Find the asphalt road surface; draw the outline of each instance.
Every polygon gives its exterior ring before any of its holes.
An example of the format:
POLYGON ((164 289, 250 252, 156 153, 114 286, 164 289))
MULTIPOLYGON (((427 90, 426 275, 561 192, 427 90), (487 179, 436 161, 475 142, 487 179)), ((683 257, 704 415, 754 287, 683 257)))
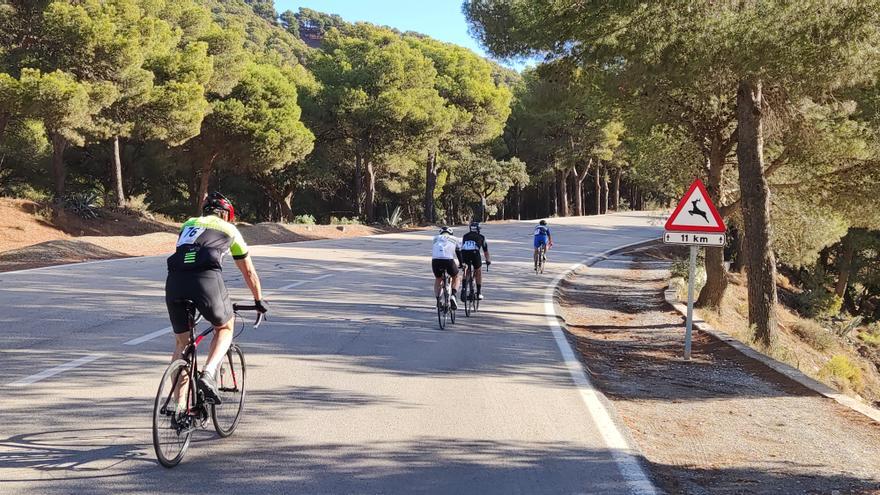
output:
MULTIPOLYGON (((632 493, 640 490, 584 400, 586 392, 576 383, 546 316, 545 294, 554 277, 583 259, 616 247, 661 236, 660 221, 643 213, 552 220, 554 244, 544 276, 531 270, 532 222, 495 223, 485 227, 493 262, 484 282, 485 299, 478 314, 468 319, 460 309, 456 324, 440 331, 431 291, 430 252, 432 231, 255 247, 251 250, 271 306, 270 320, 256 331, 248 330, 238 339, 248 362, 248 393, 243 420, 233 437, 221 439, 211 430, 197 432, 184 461, 172 470, 156 463, 150 435, 152 400, 173 346, 164 305, 164 256, 64 266, 0 275, 0 494, 228 493, 477 493, 481 494, 632 493)), ((234 301, 249 301, 249 292, 231 262, 224 272, 234 301)))

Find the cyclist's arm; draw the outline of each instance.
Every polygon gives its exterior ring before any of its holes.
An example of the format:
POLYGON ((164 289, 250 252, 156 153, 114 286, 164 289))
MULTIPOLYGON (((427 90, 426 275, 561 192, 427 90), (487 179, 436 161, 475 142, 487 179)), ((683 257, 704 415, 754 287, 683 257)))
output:
POLYGON ((552 235, 551 236, 548 230, 548 250, 550 246, 551 248, 553 244, 552 235))
POLYGON ((254 267, 250 255, 241 259, 235 259, 235 263, 239 270, 240 270, 247 285, 253 294, 255 301, 259 301, 263 299, 261 289, 261 283, 254 267))
POLYGON ((491 261, 489 253, 488 246, 487 242, 484 241, 482 248, 485 255, 487 264, 492 262, 491 261))
POLYGON ((457 246, 455 250, 455 254, 457 259, 460 266, 463 265, 462 251, 461 251, 460 247, 457 246))

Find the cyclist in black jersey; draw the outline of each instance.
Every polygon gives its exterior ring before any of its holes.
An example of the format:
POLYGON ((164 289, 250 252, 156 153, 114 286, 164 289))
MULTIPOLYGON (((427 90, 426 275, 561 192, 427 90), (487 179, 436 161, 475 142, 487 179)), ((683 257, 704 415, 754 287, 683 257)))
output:
POLYGON ((268 311, 268 306, 262 295, 260 281, 248 252, 248 247, 237 228, 231 223, 234 219, 234 209, 230 201, 218 193, 211 193, 203 207, 203 216, 190 219, 182 225, 175 253, 167 259, 168 274, 166 282, 166 303, 176 340, 176 345, 172 361, 178 359, 189 342, 189 327, 187 309, 181 301, 188 300, 193 302, 201 315, 213 325, 215 330, 207 361, 198 383, 207 399, 219 404, 220 400, 215 380, 216 370, 229 349, 233 336, 233 308, 221 274, 221 262, 226 253, 230 251, 236 264, 253 295, 257 310, 264 313, 268 311))
POLYGON ((487 243, 485 237, 481 233, 481 228, 479 222, 473 220, 469 227, 469 232, 463 236, 461 249, 463 264, 472 266, 474 270, 474 277, 476 284, 478 299, 483 300, 482 289, 482 262, 480 254, 481 249, 485 255, 487 266, 491 265, 490 257, 487 243))

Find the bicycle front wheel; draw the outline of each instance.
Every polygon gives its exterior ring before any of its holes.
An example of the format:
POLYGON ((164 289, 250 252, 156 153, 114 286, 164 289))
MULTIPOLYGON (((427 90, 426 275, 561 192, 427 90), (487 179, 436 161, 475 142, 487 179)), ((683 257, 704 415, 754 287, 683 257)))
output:
POLYGON ((216 431, 220 437, 229 437, 237 427, 242 416, 245 399, 246 371, 246 365, 243 352, 237 345, 233 344, 227 353, 226 358, 218 369, 217 380, 217 385, 221 401, 220 405, 212 404, 212 420, 216 431))
POLYGON ((154 448, 158 460, 162 466, 169 468, 176 466, 183 458, 188 448, 191 438, 193 419, 187 412, 194 399, 191 392, 192 388, 189 382, 190 373, 189 364, 185 360, 179 359, 171 363, 163 375, 154 403, 152 432, 154 448))

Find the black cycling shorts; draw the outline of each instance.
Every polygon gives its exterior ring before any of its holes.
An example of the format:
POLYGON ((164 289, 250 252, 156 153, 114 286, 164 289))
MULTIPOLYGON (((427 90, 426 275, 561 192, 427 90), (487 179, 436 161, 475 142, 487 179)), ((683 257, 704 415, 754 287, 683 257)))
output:
POLYGON ((464 251, 463 249, 462 254, 462 260, 464 265, 470 265, 476 269, 480 268, 482 264, 481 254, 479 250, 470 250, 464 251))
POLYGON ((227 323, 233 316, 233 308, 220 271, 212 270, 197 272, 169 272, 166 281, 166 304, 174 332, 179 334, 188 332, 188 317, 185 305, 177 301, 184 300, 189 300, 193 301, 200 314, 215 327, 227 323))
POLYGON ((432 270, 436 278, 442 277, 444 272, 449 274, 452 277, 458 276, 459 271, 458 266, 455 260, 451 259, 436 259, 432 259, 432 270))

